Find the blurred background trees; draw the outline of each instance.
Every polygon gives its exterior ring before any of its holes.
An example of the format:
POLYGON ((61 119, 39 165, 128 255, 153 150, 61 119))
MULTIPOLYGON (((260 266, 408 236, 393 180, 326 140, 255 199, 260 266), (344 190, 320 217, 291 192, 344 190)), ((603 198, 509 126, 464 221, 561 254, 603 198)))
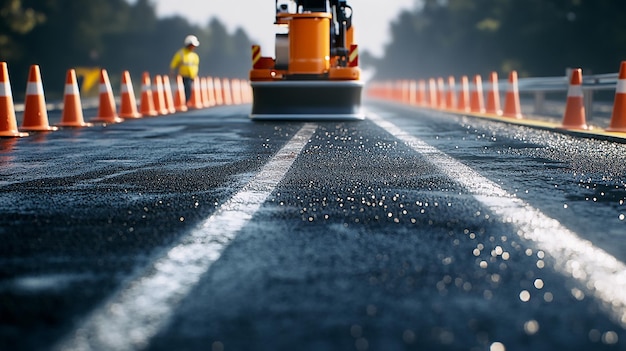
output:
POLYGON ((46 92, 55 91, 61 94, 67 69, 81 67, 99 67, 106 68, 113 82, 125 70, 130 70, 136 85, 144 70, 154 74, 165 74, 169 72, 169 63, 175 52, 182 47, 184 37, 189 34, 197 35, 202 45, 196 50, 201 58, 200 75, 223 76, 233 78, 247 78, 250 67, 250 49, 252 42, 241 29, 231 34, 222 23, 214 18, 203 26, 195 25, 180 17, 157 18, 154 6, 149 0, 137 0, 131 4, 125 0, 0 0, 0 61, 8 62, 14 96, 20 96, 24 90, 29 67, 33 64, 40 64, 46 92))
MULTIPOLYGON (((621 60, 626 59, 626 1, 614 0, 416 0, 415 9, 403 12, 391 25, 392 38, 387 46, 383 57, 375 57, 362 50, 361 63, 376 70, 376 78, 384 79, 413 77, 418 78, 483 74, 495 71, 503 75, 514 69, 523 76, 550 76, 563 75, 567 67, 583 67, 585 74, 617 72, 621 60)), ((77 67, 105 67, 113 80, 126 68, 137 81, 144 70, 154 74, 167 73, 169 61, 188 33, 196 34, 202 43, 198 50, 201 60, 201 75, 246 78, 250 67, 250 40, 243 30, 228 33, 225 25, 215 18, 200 27, 180 17, 157 18, 154 6, 150 0, 136 0, 131 3, 125 0, 0 0, 0 60, 9 62, 14 95, 18 96, 24 91, 28 69, 31 64, 41 64, 46 90, 62 89, 66 69, 77 67)), ((359 6, 385 6, 373 2, 352 0, 357 17, 359 6)))
POLYGON ((467 74, 487 74, 493 70, 503 74, 515 69, 522 76, 553 76, 564 75, 566 67, 582 67, 586 74, 617 72, 621 61, 626 59, 626 27, 623 22, 626 17, 626 1, 610 0, 418 0, 414 10, 403 12, 392 25, 392 40, 386 48, 384 57, 371 62, 376 69, 378 78, 401 78, 409 76, 420 78, 467 74))

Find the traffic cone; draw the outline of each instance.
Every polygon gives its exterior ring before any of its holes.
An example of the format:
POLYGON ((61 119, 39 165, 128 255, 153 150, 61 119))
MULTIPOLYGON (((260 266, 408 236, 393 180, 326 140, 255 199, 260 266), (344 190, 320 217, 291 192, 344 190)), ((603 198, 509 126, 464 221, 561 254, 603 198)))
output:
POLYGON ((118 123, 123 122, 123 119, 119 117, 116 111, 116 105, 114 96, 112 90, 107 71, 102 68, 100 78, 100 92, 99 109, 98 114, 96 118, 91 121, 96 122, 108 124, 109 123, 118 123))
POLYGON ((485 113, 484 101, 484 97, 482 83, 482 79, 480 75, 475 75, 473 82, 473 89, 471 90, 470 101, 470 108, 471 112, 475 113, 479 113, 481 114, 485 113))
POLYGON ((200 85, 202 101, 203 107, 206 108, 210 107, 210 103, 209 98, 207 81, 206 77, 201 77, 200 80, 200 85))
POLYGON ((588 129, 586 122, 584 102, 582 86, 582 69, 578 68, 573 70, 568 91, 565 110, 561 128, 570 129, 588 129))
MULTIPOLYGON (((394 102, 398 102, 402 101, 402 86, 401 81, 397 80, 395 81, 394 82, 394 102)), ((225 87, 225 79, 222 79, 222 95, 224 99, 224 104, 226 104, 226 99, 224 85, 225 87)))
POLYGON ((141 108, 141 113, 143 117, 151 117, 158 116, 158 112, 155 108, 154 103, 152 92, 151 81, 150 75, 148 72, 144 72, 142 78, 142 83, 141 108))
POLYGON ((6 62, 0 62, 0 137, 23 137, 28 136, 28 133, 22 133, 18 131, 13 98, 8 71, 8 67, 6 62))
POLYGON ((216 96, 214 80, 212 77, 207 77, 207 85, 209 102, 211 107, 216 106, 216 96))
POLYGON ((120 117, 129 119, 134 118, 141 118, 142 116, 138 111, 136 100, 130 74, 129 71, 124 71, 122 75, 121 92, 120 117))
POLYGON ((608 126, 607 131, 614 132, 622 132, 626 133, 626 61, 622 61, 620 65, 618 80, 616 87, 613 110, 611 119, 609 127, 608 126))
POLYGON ((436 109, 438 106, 438 101, 437 84, 435 79, 430 77, 429 81, 428 92, 428 106, 431 108, 436 109))
POLYGON ((173 95, 169 77, 165 74, 163 77, 163 86, 166 106, 170 114, 172 114, 176 113, 176 109, 174 103, 173 95))
POLYGON ((405 80, 399 80, 397 84, 398 84, 399 93, 398 94, 398 102, 403 103, 409 99, 409 87, 405 80))
POLYGON ((446 96, 446 107, 449 109, 453 109, 456 105, 456 99, 455 95, 456 89, 455 79, 453 76, 449 76, 448 79, 448 88, 446 96))
POLYGON ((418 106, 427 106, 427 102, 426 95, 427 97, 426 90, 426 84, 425 80, 422 79, 418 81, 417 102, 418 106))
POLYGON ((44 94, 39 65, 32 65, 30 69, 26 93, 23 121, 21 129, 25 131, 51 131, 58 130, 58 127, 54 127, 49 125, 48 115, 46 107, 46 103, 44 94))
POLYGON ((216 99, 216 105, 223 105, 224 103, 224 98, 222 86, 221 81, 219 78, 214 78, 214 82, 216 99))
POLYGON ((457 104, 457 109, 458 111, 467 113, 471 111, 470 104, 469 82, 469 78, 465 75, 461 79, 461 89, 459 92, 457 104))
POLYGON ((518 82, 518 77, 516 71, 511 71, 509 75, 509 82, 507 91, 505 99, 505 103, 504 107, 503 116, 508 117, 520 119, 522 118, 521 108, 519 95, 518 82))
MULTIPOLYGON (((402 100, 402 85, 401 81, 397 80, 396 79, 393 83, 394 89, 393 101, 397 102, 401 102, 402 100)), ((225 83, 226 80, 223 77, 222 82, 222 89, 223 103, 226 104, 226 93, 225 95, 226 90, 224 89, 225 83)))
MULTIPOLYGON (((409 83, 409 99, 408 104, 412 106, 414 106, 416 105, 417 91, 417 84, 416 80, 410 80, 409 83)), ((244 100, 243 97, 242 100, 244 100)))
POLYGON ((252 101, 251 89, 249 83, 249 81, 245 80, 244 82, 243 80, 244 94, 244 103, 247 104, 251 103, 252 101))
POLYGON ((228 78, 224 78, 222 83, 223 87, 224 97, 224 104, 227 105, 232 105, 233 101, 232 97, 232 93, 230 81, 228 78))
POLYGON ((193 82, 193 85, 190 99, 187 101, 187 105, 189 108, 196 109, 201 109, 205 106, 203 106, 201 89, 200 84, 200 78, 196 77, 193 82))
POLYGON ((165 104, 165 98, 163 86, 163 80, 161 75, 156 75, 154 79, 154 84, 152 87, 152 93, 155 110, 157 111, 159 115, 165 115, 169 114, 169 110, 167 108, 165 104))
POLYGON ((447 92, 444 80, 441 76, 437 80, 437 90, 438 108, 444 111, 447 107, 447 97, 446 99, 447 92))
POLYGON ((176 82, 174 92, 174 104, 176 111, 181 112, 185 112, 189 110, 186 104, 186 99, 184 86, 182 76, 178 75, 176 77, 176 82))
POLYGON ((67 70, 62 116, 61 121, 57 126, 62 127, 74 127, 76 128, 93 126, 93 124, 85 122, 83 112, 80 94, 77 82, 76 73, 74 69, 67 70))
POLYGON ((503 114, 500 106, 500 101, 498 81, 498 76, 497 72, 492 72, 490 75, 490 81, 488 86, 487 97, 486 113, 499 116, 503 114))

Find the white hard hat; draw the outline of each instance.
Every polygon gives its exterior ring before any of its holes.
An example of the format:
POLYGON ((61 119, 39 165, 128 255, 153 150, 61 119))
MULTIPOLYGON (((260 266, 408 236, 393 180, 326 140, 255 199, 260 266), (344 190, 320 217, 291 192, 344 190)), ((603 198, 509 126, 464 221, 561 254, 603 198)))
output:
POLYGON ((185 46, 192 45, 196 47, 198 47, 200 44, 198 38, 194 35, 187 35, 189 36, 185 37, 184 42, 185 46))

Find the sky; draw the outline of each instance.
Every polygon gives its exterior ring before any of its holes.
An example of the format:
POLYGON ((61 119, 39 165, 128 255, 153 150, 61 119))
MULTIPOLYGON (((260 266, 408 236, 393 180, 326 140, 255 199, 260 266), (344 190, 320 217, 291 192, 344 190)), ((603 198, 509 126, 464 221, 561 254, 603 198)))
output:
MULTIPOLYGON (((263 54, 267 56, 274 56, 274 37, 277 29, 274 24, 275 14, 275 0, 151 0, 156 6, 157 14, 160 18, 179 14, 195 24, 206 25, 212 17, 217 17, 225 24, 231 33, 238 27, 243 28, 255 44, 261 45, 263 54)), ((414 8, 415 0, 348 0, 348 4, 353 8, 353 23, 355 27, 355 40, 359 47, 360 51, 366 50, 378 57, 382 56, 385 44, 389 41, 390 25, 402 10, 414 8)))

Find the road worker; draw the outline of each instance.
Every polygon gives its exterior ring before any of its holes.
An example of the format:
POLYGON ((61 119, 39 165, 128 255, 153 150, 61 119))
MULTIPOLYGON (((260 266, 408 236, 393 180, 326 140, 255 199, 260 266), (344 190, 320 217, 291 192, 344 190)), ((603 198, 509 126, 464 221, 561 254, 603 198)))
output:
POLYGON ((182 76, 185 92, 186 100, 190 99, 194 79, 198 76, 199 66, 199 55, 194 51, 200 44, 198 38, 193 35, 187 35, 184 40, 184 47, 175 53, 170 64, 171 74, 174 78, 176 74, 182 76))

